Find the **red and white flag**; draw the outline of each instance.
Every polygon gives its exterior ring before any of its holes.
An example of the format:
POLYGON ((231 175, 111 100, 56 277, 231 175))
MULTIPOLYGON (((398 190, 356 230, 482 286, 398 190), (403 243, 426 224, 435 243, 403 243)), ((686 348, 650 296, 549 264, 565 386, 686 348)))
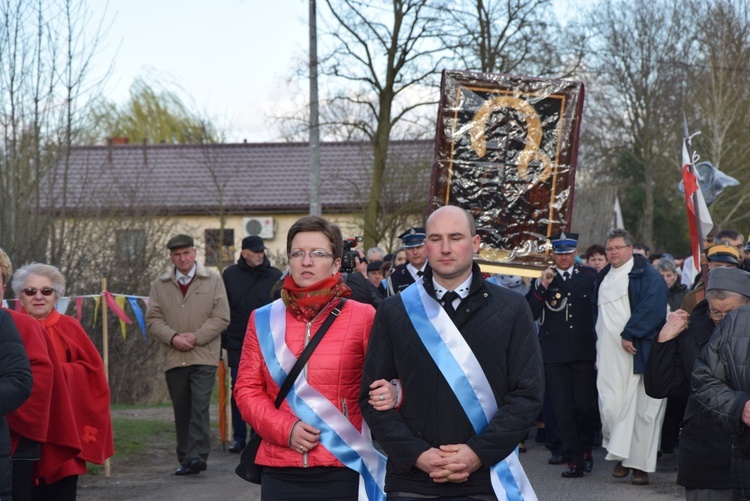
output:
POLYGON ((690 139, 686 137, 683 142, 682 153, 682 174, 690 235, 693 260, 693 265, 696 271, 700 271, 700 262, 701 244, 706 235, 711 231, 713 224, 711 217, 709 213, 701 190, 698 181, 698 177, 690 154, 688 148, 688 143, 690 139))

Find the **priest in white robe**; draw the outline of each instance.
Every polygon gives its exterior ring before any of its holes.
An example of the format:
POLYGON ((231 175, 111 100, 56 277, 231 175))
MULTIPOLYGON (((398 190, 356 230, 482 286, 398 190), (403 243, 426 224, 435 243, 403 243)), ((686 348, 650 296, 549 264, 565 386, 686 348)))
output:
POLYGON ((659 273, 641 256, 633 254, 632 239, 627 231, 615 228, 607 236, 605 248, 609 265, 603 269, 598 279, 596 302, 598 313, 596 325, 599 405, 602 423, 603 446, 607 449, 606 460, 617 461, 612 474, 619 479, 632 475, 631 482, 635 485, 645 485, 649 483, 648 472, 655 472, 657 455, 666 400, 653 399, 645 393, 643 375, 650 348, 666 319, 668 290, 659 273))

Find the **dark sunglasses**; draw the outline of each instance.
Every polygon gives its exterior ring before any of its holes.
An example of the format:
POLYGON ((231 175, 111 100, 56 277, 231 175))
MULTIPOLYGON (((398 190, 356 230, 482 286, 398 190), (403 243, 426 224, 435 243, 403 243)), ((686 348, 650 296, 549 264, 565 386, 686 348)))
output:
POLYGON ((46 287, 41 289, 31 288, 27 288, 22 290, 23 293, 28 296, 31 297, 35 296, 39 291, 43 296, 50 296, 56 291, 52 288, 46 287))

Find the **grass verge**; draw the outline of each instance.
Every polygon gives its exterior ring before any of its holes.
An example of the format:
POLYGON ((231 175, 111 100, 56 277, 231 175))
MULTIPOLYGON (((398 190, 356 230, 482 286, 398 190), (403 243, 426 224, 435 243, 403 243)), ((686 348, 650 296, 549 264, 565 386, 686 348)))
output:
MULTIPOLYGON (((163 433, 174 433, 174 426, 172 423, 155 420, 142 420, 126 418, 113 418, 112 422, 115 446, 115 454, 118 459, 137 454, 143 451, 147 444, 152 441, 155 435, 163 433)), ((102 465, 87 463, 88 474, 95 475, 103 474, 104 469, 102 465)))
POLYGON ((143 420, 124 418, 113 418, 112 421, 116 454, 121 457, 127 456, 141 452, 152 437, 157 434, 173 432, 175 424, 167 422, 155 420, 143 420))

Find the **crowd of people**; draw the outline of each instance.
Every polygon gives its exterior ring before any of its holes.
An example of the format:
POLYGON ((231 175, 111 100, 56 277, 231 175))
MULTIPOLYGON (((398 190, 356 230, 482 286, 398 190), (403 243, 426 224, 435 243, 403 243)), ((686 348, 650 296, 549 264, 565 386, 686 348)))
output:
POLYGON ((598 434, 607 453, 605 459, 613 462, 612 475, 617 478, 630 478, 633 485, 647 485, 660 455, 680 451, 677 483, 685 488, 685 498, 690 501, 750 499, 750 447, 742 434, 750 423, 750 402, 746 344, 750 296, 750 247, 735 230, 716 231, 704 244, 699 267, 690 259, 680 262, 668 254, 650 255, 648 247, 634 243, 628 233, 617 228, 608 234, 603 245, 593 245, 578 259, 576 233, 553 237, 551 257, 554 265, 533 282, 527 297, 539 326, 547 388, 542 416, 551 464, 568 463, 563 478, 581 477, 593 468, 591 450, 598 434))
MULTIPOLYGON (((227 351, 232 385, 232 453, 242 453, 253 436, 260 439, 253 461, 261 467, 261 499, 390 499, 398 501, 429 499, 534 499, 533 489, 518 458, 530 429, 550 450, 549 464, 565 466, 562 478, 582 478, 595 467, 592 448, 602 445, 615 478, 629 478, 632 485, 647 485, 660 455, 680 450, 678 479, 688 501, 750 499, 750 373, 746 370, 750 317, 750 247, 736 230, 718 231, 705 243, 699 267, 666 254, 650 255, 648 246, 636 244, 626 230, 614 229, 578 257, 578 234, 564 231, 550 238, 550 265, 535 278, 483 273, 474 261, 481 242, 471 215, 459 207, 445 206, 399 236, 403 245, 390 254, 376 246, 364 252, 347 248, 338 227, 317 215, 300 218, 288 231, 286 245, 289 267, 284 273, 271 265, 261 237, 245 237, 238 261, 219 274, 199 264, 194 239, 181 233, 166 243, 172 265, 152 283, 146 317, 147 331, 161 343, 165 376, 175 415, 177 476, 197 475, 206 470, 211 446, 209 407, 222 348, 227 351)), ((0 500, 75 500, 78 477, 86 472, 86 462, 102 463, 114 453, 107 381, 98 352, 79 323, 54 308, 65 292, 65 278, 56 267, 33 262, 14 272, 7 256, 0 250, 0 285, 10 284, 21 304, 20 312, 0 311, 0 500)))

